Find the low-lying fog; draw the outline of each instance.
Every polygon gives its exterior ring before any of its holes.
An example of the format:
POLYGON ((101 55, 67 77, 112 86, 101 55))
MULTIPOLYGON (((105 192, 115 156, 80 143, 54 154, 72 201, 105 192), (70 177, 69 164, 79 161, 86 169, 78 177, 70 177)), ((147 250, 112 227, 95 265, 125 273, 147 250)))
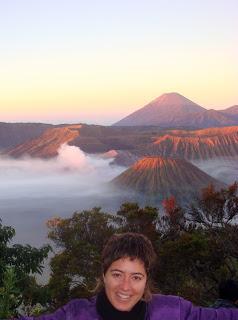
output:
MULTIPOLYGON (((0 217, 4 225, 10 225, 14 227, 17 232, 13 242, 28 243, 34 246, 39 246, 47 241, 47 234, 46 221, 55 216, 67 217, 71 216, 73 212, 85 209, 90 209, 95 206, 100 206, 103 210, 114 212, 118 209, 121 203, 129 199, 129 196, 120 194, 111 190, 106 183, 126 169, 123 167, 109 165, 112 159, 84 154, 78 147, 63 144, 58 151, 58 156, 52 159, 46 160, 33 158, 11 159, 13 158, 0 157, 0 217)), ((228 184, 232 183, 238 179, 238 158, 228 159, 193 162, 197 166, 212 176, 228 184)))
POLYGON ((234 181, 238 181, 238 157, 228 157, 226 158, 212 159, 204 161, 193 161, 193 164, 200 168, 200 169, 204 171, 211 176, 229 185, 230 184, 234 183, 234 181))
POLYGON ((13 242, 26 243, 37 246, 47 242, 47 234, 46 221, 55 216, 59 216, 64 217, 71 216, 73 212, 85 209, 90 209, 95 206, 100 206, 106 210, 117 210, 121 201, 119 194, 113 194, 107 187, 106 183, 123 171, 126 168, 118 167, 113 167, 109 164, 112 159, 104 159, 97 156, 87 155, 82 152, 79 148, 63 144, 58 151, 58 156, 52 159, 46 160, 30 158, 14 159, 3 157, 0 158, 0 216, 3 225, 10 225, 14 227, 17 232, 13 242))

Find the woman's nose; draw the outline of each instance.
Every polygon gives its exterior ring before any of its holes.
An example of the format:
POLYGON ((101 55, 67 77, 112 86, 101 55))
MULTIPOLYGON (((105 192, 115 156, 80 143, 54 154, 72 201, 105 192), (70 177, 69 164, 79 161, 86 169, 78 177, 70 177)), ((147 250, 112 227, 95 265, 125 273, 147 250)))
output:
POLYGON ((124 278, 123 279, 121 284, 121 288, 126 291, 127 290, 131 289, 130 288, 130 279, 126 277, 124 278))

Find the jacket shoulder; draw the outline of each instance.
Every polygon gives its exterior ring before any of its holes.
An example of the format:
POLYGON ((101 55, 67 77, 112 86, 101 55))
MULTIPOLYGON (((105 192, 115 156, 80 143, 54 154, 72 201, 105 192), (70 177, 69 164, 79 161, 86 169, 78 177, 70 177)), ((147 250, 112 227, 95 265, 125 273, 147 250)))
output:
POLYGON ((90 299, 74 299, 69 302, 65 305, 54 312, 55 313, 43 315, 35 318, 33 317, 22 317, 19 319, 24 320, 77 320, 97 320, 98 318, 96 310, 96 301, 95 297, 90 299))
POLYGON ((148 306, 150 318, 152 320, 157 320, 159 315, 162 320, 169 320, 173 319, 175 320, 180 319, 180 297, 170 295, 154 294, 151 301, 149 302, 149 306, 148 306))
POLYGON ((87 299, 74 299, 64 306, 65 312, 69 318, 69 319, 73 318, 71 319, 80 319, 82 318, 77 318, 80 316, 84 316, 82 319, 92 319, 91 315, 92 316, 95 318, 96 310, 96 300, 94 296, 93 298, 87 299))
POLYGON ((177 296, 161 295, 154 295, 149 305, 149 312, 150 320, 195 320, 193 319, 202 320, 238 320, 238 309, 225 309, 223 308, 219 309, 207 308, 195 306, 189 301, 177 296))

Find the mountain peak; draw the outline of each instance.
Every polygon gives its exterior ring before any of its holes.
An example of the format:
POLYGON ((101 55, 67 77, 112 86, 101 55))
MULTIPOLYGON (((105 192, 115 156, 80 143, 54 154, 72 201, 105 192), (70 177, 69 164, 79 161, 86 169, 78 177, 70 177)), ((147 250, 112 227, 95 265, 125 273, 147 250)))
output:
POLYGON ((155 99, 152 101, 160 100, 162 100, 167 99, 165 100, 172 99, 187 100, 188 100, 187 98, 180 94, 176 92, 168 92, 170 93, 165 93, 159 96, 155 99))
POLYGON ((199 108, 199 111, 201 111, 202 107, 193 102, 187 98, 180 94, 175 92, 170 92, 172 93, 165 93, 155 99, 151 102, 150 101, 149 105, 154 104, 161 107, 162 105, 167 106, 189 106, 191 109, 192 112, 194 110, 192 110, 194 106, 199 108))
POLYGON ((139 160, 133 165, 133 169, 135 170, 154 169, 158 169, 169 164, 172 165, 177 161, 184 161, 180 159, 176 160, 171 158, 165 158, 161 156, 147 156, 139 160))
POLYGON ((158 97, 142 108, 136 111, 125 118, 116 123, 115 125, 127 126, 142 125, 156 125, 167 126, 176 125, 180 118, 184 118, 188 116, 188 114, 199 113, 204 112, 206 109, 193 102, 180 94, 175 92, 165 93, 158 97))

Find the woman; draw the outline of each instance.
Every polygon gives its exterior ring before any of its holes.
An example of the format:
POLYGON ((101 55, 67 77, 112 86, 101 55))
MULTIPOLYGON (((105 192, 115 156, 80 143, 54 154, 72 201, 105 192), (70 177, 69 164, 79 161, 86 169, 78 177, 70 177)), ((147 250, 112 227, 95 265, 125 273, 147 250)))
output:
MULTIPOLYGON (((156 257, 153 247, 149 239, 141 234, 131 233, 125 233, 112 236, 106 245, 102 253, 102 275, 97 288, 99 293, 91 299, 77 299, 73 300, 63 307, 58 310, 54 314, 37 317, 37 320, 238 320, 238 309, 221 309, 217 310, 210 308, 194 307, 192 303, 176 296, 168 296, 157 294, 151 294, 150 279, 151 273, 156 257)), ((33 320, 33 317, 23 317, 22 320, 33 320)))

